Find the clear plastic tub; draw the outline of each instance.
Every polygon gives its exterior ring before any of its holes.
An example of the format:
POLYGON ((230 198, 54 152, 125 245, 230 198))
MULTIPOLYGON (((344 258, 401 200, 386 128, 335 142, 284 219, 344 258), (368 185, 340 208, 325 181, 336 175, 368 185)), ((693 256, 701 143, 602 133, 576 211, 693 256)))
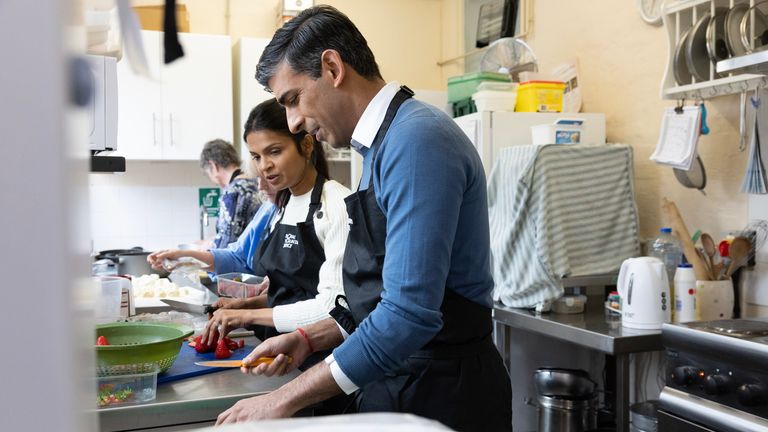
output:
POLYGON ((561 314, 576 314, 584 312, 586 301, 587 303, 587 296, 580 294, 574 295, 565 295, 555 300, 552 304, 552 311, 561 314))
POLYGON ((477 111, 515 111, 517 92, 512 91, 482 90, 473 94, 472 98, 477 108, 477 111))
POLYGON ((259 294, 259 284, 263 281, 263 277, 242 273, 226 273, 217 276, 218 291, 219 295, 228 297, 241 298, 253 297, 259 294))
POLYGON ((97 391, 97 406, 100 408, 107 408, 125 405, 139 404, 153 401, 156 397, 157 378, 158 372, 156 366, 152 372, 123 375, 118 375, 99 377, 97 391))

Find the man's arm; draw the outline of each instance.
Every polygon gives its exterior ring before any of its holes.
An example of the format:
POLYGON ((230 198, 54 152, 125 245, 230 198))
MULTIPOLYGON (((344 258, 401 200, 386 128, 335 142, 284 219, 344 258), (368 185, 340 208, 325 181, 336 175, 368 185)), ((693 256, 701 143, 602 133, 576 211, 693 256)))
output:
POLYGON ((336 384, 331 374, 329 366, 325 362, 321 362, 316 365, 292 381, 269 394, 252 398, 240 400, 232 407, 218 416, 216 425, 258 420, 290 417, 303 408, 330 398, 341 393, 341 389, 336 384))

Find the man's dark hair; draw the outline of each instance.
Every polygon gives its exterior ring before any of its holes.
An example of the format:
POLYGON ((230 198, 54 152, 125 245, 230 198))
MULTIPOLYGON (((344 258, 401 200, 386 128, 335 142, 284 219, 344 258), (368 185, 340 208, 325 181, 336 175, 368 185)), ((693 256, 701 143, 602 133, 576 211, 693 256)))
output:
POLYGON ((365 38, 347 16, 331 6, 319 5, 305 10, 278 29, 261 55, 256 71, 256 80, 266 88, 278 65, 285 59, 296 73, 305 73, 314 79, 319 78, 321 73, 321 53, 329 48, 338 52, 343 62, 349 65, 361 76, 370 80, 377 78, 382 79, 378 66, 365 38))

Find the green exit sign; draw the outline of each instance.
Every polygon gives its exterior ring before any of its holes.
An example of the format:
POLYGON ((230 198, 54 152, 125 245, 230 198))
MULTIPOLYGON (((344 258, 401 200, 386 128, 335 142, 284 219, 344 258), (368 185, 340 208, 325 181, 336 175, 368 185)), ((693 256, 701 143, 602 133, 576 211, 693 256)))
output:
POLYGON ((220 193, 220 188, 199 188, 199 200, 198 205, 206 210, 207 214, 211 217, 218 217, 219 206, 218 204, 220 193))

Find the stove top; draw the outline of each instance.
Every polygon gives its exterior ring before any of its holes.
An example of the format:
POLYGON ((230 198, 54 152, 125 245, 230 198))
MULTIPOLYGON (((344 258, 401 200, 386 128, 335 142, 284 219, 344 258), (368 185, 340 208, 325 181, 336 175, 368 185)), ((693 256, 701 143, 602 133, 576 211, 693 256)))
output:
POLYGON ((662 337, 667 359, 665 392, 662 396, 662 405, 671 411, 682 406, 669 401, 684 400, 694 404, 686 412, 695 413, 710 401, 718 406, 725 406, 746 417, 756 416, 764 421, 768 418, 768 335, 768 318, 750 318, 692 322, 680 324, 665 324, 662 329, 662 337))
POLYGON ((680 325, 693 329, 741 339, 748 339, 754 342, 768 344, 768 319, 758 319, 731 319, 711 321, 702 321, 686 323, 680 325))

